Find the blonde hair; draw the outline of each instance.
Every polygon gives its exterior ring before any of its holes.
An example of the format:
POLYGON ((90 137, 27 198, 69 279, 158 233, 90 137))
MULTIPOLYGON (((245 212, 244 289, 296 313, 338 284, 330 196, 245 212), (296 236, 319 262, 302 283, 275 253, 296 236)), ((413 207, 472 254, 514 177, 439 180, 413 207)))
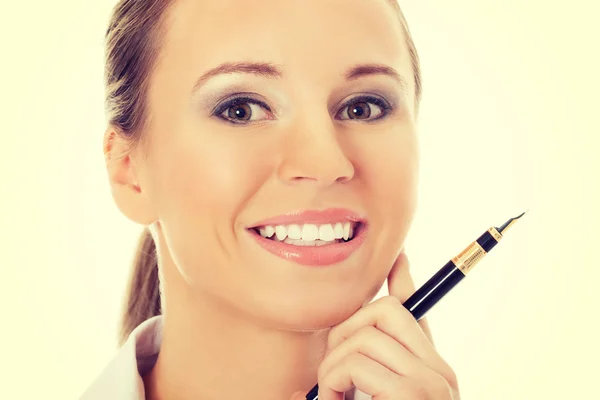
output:
MULTIPOLYGON (((148 121, 148 107, 147 96, 149 80, 160 53, 161 42, 164 36, 164 22, 168 10, 175 0, 120 0, 113 10, 106 33, 105 64, 105 81, 106 93, 105 106, 109 124, 122 136, 130 140, 132 146, 139 143, 148 121)), ((155 243, 147 228, 140 239, 127 292, 120 325, 119 340, 122 345, 134 328, 144 321, 161 313, 161 300, 155 243)), ((408 47, 413 69, 415 88, 415 110, 417 110, 421 97, 421 75, 419 57, 403 13, 396 0, 389 0, 397 11, 408 47)))

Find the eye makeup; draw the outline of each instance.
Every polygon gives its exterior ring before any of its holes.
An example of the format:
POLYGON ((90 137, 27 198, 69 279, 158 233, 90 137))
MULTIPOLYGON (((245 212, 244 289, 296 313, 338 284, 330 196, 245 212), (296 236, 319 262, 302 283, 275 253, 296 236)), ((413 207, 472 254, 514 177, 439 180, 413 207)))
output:
POLYGON ((262 101, 246 95, 240 94, 217 105, 217 106, 211 114, 213 116, 220 119, 233 124, 244 125, 248 123, 242 122, 236 122, 226 117, 222 116, 223 113, 230 108, 240 105, 245 104, 254 104, 259 106, 264 109, 270 113, 272 113, 272 109, 266 103, 262 101))
MULTIPOLYGON (((354 96, 347 100, 335 111, 334 118, 344 121, 353 121, 367 123, 371 123, 385 118, 394 112, 394 107, 386 100, 381 96, 369 94, 363 94, 354 96), (361 103, 371 104, 380 108, 382 113, 378 116, 370 119, 350 118, 341 118, 341 116, 348 108, 355 104, 361 103)), ((273 110, 266 102, 250 96, 246 93, 239 93, 220 103, 210 112, 211 116, 232 124, 239 125, 247 125, 253 122, 236 122, 230 118, 223 116, 224 112, 233 107, 245 104, 254 104, 260 107, 269 113, 273 114, 273 110)), ((371 116, 371 107, 368 112, 371 116)))
POLYGON ((353 104, 364 103, 374 104, 381 108, 382 110, 381 116, 365 121, 370 122, 385 118, 393 112, 394 108, 387 101, 382 98, 378 96, 368 95, 359 95, 354 97, 353 97, 345 102, 343 104, 338 112, 336 112, 335 117, 338 118, 341 112, 345 110, 353 104))

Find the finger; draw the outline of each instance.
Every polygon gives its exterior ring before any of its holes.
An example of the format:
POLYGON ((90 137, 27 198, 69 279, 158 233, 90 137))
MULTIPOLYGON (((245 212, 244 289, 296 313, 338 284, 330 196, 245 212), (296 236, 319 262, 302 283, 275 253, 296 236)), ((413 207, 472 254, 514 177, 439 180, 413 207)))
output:
POLYGON ((319 382, 319 400, 342 400, 343 393, 355 388, 371 396, 373 400, 407 400, 422 399, 451 400, 451 393, 447 383, 438 375, 432 373, 415 377, 400 376, 384 366, 361 354, 355 353, 349 355, 331 369, 319 382))
POLYGON ((356 353, 349 355, 336 365, 325 375, 319 381, 319 392, 318 396, 319 400, 342 400, 344 393, 353 389, 354 387, 367 394, 373 396, 382 392, 385 392, 391 380, 398 376, 398 375, 383 366, 363 355, 356 353))
POLYGON ((371 326, 376 328, 389 336, 404 347, 431 369, 440 374, 451 382, 456 380, 453 371, 438 353, 407 309, 402 306, 397 298, 390 296, 386 296, 375 301, 360 309, 348 319, 331 329, 329 333, 327 353, 331 352, 342 343, 364 327, 371 326))
MULTIPOLYGON (((401 303, 405 303, 408 298, 416 291, 414 281, 410 272, 410 263, 405 251, 403 249, 397 258, 387 278, 388 288, 389 295, 396 297, 401 303)), ((433 340, 430 327, 426 318, 421 318, 418 322, 421 328, 430 342, 433 344, 433 340)))
POLYGON ((402 375, 418 375, 424 373, 423 369, 427 368, 424 363, 394 339, 371 325, 361 329, 353 335, 333 349, 323 360, 319 366, 318 377, 320 379, 324 376, 336 365, 351 354, 356 353, 361 354, 377 362, 397 374, 402 375))

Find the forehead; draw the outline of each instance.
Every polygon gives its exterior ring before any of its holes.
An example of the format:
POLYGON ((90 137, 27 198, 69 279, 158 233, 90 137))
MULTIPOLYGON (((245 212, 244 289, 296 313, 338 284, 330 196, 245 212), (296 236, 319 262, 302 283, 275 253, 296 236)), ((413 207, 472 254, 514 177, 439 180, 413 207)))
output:
POLYGON ((283 66, 286 73, 307 75, 314 74, 316 78, 337 74, 351 65, 362 63, 379 63, 391 65, 407 78, 412 69, 402 29, 395 8, 386 0, 305 0, 297 1, 263 0, 254 2, 245 0, 176 0, 166 20, 164 41, 161 50, 161 68, 176 70, 180 79, 193 79, 206 70, 224 62, 253 61, 271 62, 283 66))

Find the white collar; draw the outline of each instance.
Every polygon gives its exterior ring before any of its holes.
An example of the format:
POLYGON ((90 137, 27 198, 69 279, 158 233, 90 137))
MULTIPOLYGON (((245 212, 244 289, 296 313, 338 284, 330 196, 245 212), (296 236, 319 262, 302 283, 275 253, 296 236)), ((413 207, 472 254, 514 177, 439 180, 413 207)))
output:
POLYGON ((104 400, 108 399, 123 400, 145 400, 145 394, 142 376, 151 370, 156 362, 162 340, 163 316, 157 316, 147 320, 136 327, 118 353, 80 398, 80 400, 104 400))

